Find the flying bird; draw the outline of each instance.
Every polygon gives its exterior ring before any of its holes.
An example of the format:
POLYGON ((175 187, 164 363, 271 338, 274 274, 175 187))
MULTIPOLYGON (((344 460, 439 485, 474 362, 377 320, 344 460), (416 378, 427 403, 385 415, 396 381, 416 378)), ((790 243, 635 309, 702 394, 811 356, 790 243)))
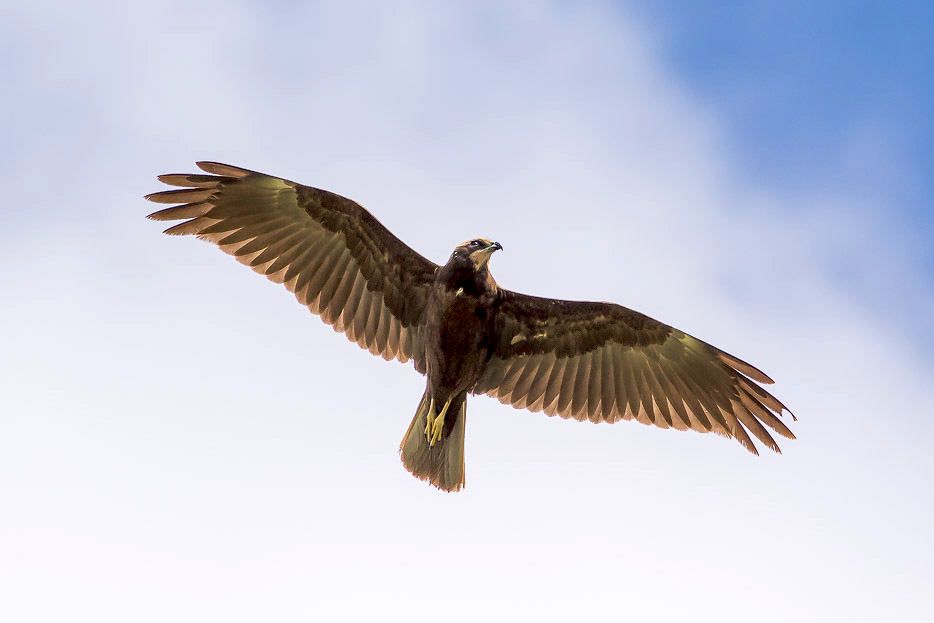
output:
POLYGON ((500 288, 489 271, 490 258, 503 245, 481 237, 459 244, 442 267, 408 247, 359 204, 334 193, 215 161, 196 163, 207 174, 170 174, 157 177, 162 183, 181 188, 147 195, 148 200, 162 204, 179 204, 148 215, 156 221, 183 221, 164 231, 171 235, 193 235, 211 242, 257 272, 286 287, 304 305, 352 341, 387 360, 413 361, 415 370, 426 376, 426 388, 400 446, 402 463, 414 475, 445 491, 457 491, 465 485, 464 445, 467 395, 486 394, 514 407, 598 423, 631 420, 660 427, 716 433, 734 438, 749 451, 758 454, 750 434, 775 452, 781 451, 766 427, 789 439, 795 436, 779 418, 787 408, 759 385, 774 382, 759 369, 694 337, 633 310, 612 303, 568 301, 531 296, 500 288))

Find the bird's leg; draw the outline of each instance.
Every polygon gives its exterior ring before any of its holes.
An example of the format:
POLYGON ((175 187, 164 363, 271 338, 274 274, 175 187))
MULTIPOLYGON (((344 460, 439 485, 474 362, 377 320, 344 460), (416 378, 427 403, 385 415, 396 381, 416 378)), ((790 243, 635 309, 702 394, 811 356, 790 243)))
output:
POLYGON ((426 437, 430 442, 432 429, 435 419, 435 403, 434 398, 431 398, 428 412, 426 416, 426 426, 423 432, 426 437))
POLYGON ((441 439, 444 423, 445 415, 449 408, 453 398, 451 395, 447 400, 439 414, 434 418, 426 429, 430 428, 430 432, 426 430, 426 436, 429 442, 430 447, 432 447, 441 439))

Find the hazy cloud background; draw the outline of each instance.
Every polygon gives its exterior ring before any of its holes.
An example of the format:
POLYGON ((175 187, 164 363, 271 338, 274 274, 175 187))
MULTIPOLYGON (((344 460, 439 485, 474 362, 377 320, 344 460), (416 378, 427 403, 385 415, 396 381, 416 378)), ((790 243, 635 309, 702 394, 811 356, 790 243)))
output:
POLYGON ((921 5, 878 16, 861 3, 834 11, 742 9, 705 13, 689 3, 149 3, 142 5, 37 3, 0 8, 2 75, 3 291, 0 412, 0 617, 12 621, 310 620, 448 618, 716 620, 928 620, 932 611, 932 421, 928 398, 932 366, 931 155, 931 78, 919 70, 921 5), (482 397, 469 402, 466 492, 447 496, 413 479, 399 464, 397 450, 424 381, 408 367, 373 359, 307 313, 285 292, 201 242, 161 236, 140 196, 159 189, 155 174, 191 171, 196 158, 225 161, 340 192, 361 202, 411 246, 440 263, 462 239, 483 235, 504 243, 492 266, 502 286, 542 295, 617 301, 676 325, 760 366, 778 381, 774 391, 800 418, 782 456, 751 457, 731 440, 624 424, 596 427, 518 411, 482 397))

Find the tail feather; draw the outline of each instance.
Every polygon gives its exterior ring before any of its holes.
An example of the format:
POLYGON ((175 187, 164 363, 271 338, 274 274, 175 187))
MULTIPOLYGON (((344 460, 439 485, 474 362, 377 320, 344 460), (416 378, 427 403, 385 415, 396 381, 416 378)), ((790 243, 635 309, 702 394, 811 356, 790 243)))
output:
POLYGON ((430 446, 424 432, 431 403, 427 388, 399 448, 404 467, 415 476, 445 491, 459 491, 465 483, 464 444, 466 412, 466 397, 462 397, 451 405, 446 416, 445 429, 441 438, 434 446, 430 446))

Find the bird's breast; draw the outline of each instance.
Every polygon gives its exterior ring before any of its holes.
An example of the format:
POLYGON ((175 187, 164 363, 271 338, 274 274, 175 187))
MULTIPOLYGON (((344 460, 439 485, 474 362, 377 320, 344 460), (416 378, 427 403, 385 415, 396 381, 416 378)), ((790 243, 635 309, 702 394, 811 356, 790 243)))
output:
POLYGON ((455 289, 441 292, 429 307, 429 317, 426 324, 426 339, 429 382, 443 392, 464 392, 475 384, 485 363, 492 330, 492 317, 490 301, 455 289))

